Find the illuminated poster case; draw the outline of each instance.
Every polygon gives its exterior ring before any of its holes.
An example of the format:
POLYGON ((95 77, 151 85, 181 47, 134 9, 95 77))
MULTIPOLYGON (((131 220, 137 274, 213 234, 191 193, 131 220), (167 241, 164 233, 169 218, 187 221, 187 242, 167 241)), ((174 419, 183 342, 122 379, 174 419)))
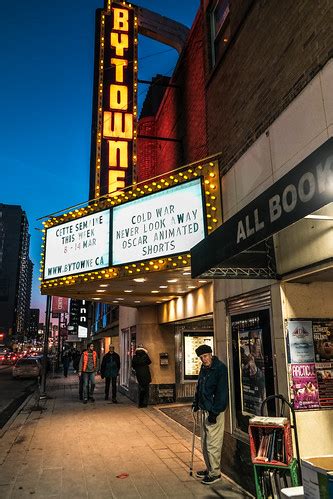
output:
MULTIPOLYGON (((236 425, 238 429, 247 433, 249 421, 250 417, 261 414, 261 404, 265 398, 275 393, 270 318, 270 309, 263 309, 255 311, 236 314, 231 316, 231 323, 233 366, 230 375, 233 381, 236 414, 236 425)), ((274 402, 268 402, 268 415, 275 415, 275 409, 274 402)))
POLYGON ((184 334, 184 342, 183 346, 184 356, 184 380, 196 380, 197 378, 202 364, 200 358, 196 355, 195 351, 200 345, 205 344, 209 345, 213 349, 213 334, 208 334, 204 332, 188 332, 184 334))

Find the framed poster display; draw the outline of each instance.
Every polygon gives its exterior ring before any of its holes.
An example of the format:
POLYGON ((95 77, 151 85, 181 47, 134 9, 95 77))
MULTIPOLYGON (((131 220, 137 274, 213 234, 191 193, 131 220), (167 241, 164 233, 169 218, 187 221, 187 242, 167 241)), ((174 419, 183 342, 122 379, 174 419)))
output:
POLYGON ((262 329, 245 329, 238 332, 239 352, 241 367, 240 375, 241 381, 241 393, 242 413, 246 415, 260 414, 260 410, 261 404, 266 397, 265 371, 262 335, 263 333, 262 329))
POLYGON ((195 352, 197 347, 203 344, 207 344, 213 349, 213 335, 206 332, 186 332, 183 337, 184 339, 183 349, 184 353, 184 380, 196 380, 197 378, 202 364, 199 357, 198 358, 195 352))
POLYGON ((333 319, 314 319, 290 319, 286 321, 287 353, 288 351, 290 397, 293 403, 295 410, 306 410, 328 408, 333 408, 333 319))
MULTIPOLYGON (((270 395, 274 394, 274 380, 272 350, 270 322, 270 309, 263 309, 258 311, 246 312, 231 316, 232 349, 233 359, 233 368, 230 374, 234 391, 236 427, 242 431, 247 433, 250 416, 260 415, 260 407, 263 400, 270 395)), ((274 401, 267 405, 269 415, 275 415, 275 406, 274 401)))

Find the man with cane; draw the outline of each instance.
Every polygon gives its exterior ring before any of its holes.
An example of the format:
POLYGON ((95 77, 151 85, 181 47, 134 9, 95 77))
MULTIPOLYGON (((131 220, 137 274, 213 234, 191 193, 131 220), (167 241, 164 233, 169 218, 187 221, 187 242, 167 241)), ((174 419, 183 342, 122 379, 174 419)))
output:
POLYGON ((228 379, 227 366, 216 357, 212 355, 212 350, 209 345, 203 344, 196 349, 197 356, 200 357, 202 364, 199 374, 194 401, 192 407, 193 412, 201 411, 201 443, 204 460, 206 465, 206 469, 196 473, 196 477, 201 479, 202 484, 212 484, 221 479, 221 455, 224 432, 224 412, 227 406, 228 400, 228 379))

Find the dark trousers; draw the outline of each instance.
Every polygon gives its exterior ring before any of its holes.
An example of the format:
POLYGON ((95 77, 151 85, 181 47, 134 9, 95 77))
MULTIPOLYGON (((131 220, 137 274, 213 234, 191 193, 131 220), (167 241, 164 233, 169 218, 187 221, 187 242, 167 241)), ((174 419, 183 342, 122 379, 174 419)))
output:
POLYGON ((83 377, 81 374, 79 377, 79 399, 82 400, 83 400, 83 377))
POLYGON ((138 403, 138 407, 147 407, 149 398, 149 384, 144 384, 146 385, 139 384, 138 387, 138 393, 139 397, 138 403))
POLYGON ((116 400, 117 390, 117 377, 106 377, 105 380, 105 396, 109 398, 110 384, 112 380, 112 400, 114 401, 116 400))

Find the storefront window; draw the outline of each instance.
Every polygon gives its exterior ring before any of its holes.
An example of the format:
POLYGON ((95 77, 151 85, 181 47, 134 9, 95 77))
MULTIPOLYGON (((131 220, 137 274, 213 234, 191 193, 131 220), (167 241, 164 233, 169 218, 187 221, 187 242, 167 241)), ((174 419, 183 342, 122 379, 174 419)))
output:
POLYGON ((200 357, 199 359, 194 350, 200 345, 205 344, 209 345, 213 350, 213 335, 202 332, 185 332, 184 335, 184 380, 196 380, 198 376, 201 365, 200 357))
MULTIPOLYGON (((243 431, 247 431, 249 418, 254 415, 260 415, 260 411, 262 402, 267 396, 274 394, 274 381, 269 310, 262 310, 257 312, 253 312, 232 316, 231 320, 233 353, 233 370, 234 392, 236 411, 236 426, 243 431)), ((269 414, 274 413, 274 405, 269 407, 269 414)))

